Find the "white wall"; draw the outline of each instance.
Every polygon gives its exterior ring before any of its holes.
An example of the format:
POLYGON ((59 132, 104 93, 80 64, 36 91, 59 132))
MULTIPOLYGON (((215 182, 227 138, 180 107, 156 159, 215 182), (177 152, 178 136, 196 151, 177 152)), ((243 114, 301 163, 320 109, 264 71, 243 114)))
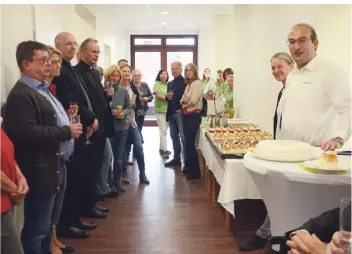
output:
POLYGON ((15 83, 19 76, 19 72, 16 61, 15 54, 17 44, 22 41, 34 39, 32 31, 35 27, 36 40, 49 45, 54 45, 54 39, 57 33, 65 31, 72 32, 76 37, 79 43, 88 37, 96 37, 96 30, 75 12, 75 5, 34 5, 35 15, 32 19, 31 5, 1 5, 1 101, 5 101, 9 92, 15 83), (14 22, 8 23, 12 20, 20 20, 20 22, 14 22))
POLYGON ((17 66, 15 54, 17 45, 21 41, 33 39, 32 28, 31 5, 2 5, 1 10, 1 100, 2 102, 6 101, 7 95, 17 80, 19 76, 19 71, 17 66), (14 20, 21 21, 19 22, 10 22, 14 20))
POLYGON ((234 104, 238 109, 240 118, 244 118, 257 124, 268 131, 272 131, 272 121, 278 93, 281 87, 281 83, 275 81, 271 74, 270 61, 271 56, 277 52, 282 51, 288 52, 288 48, 286 42, 288 33, 290 29, 294 24, 302 22, 311 24, 316 30, 320 42, 318 52, 319 55, 336 63, 342 67, 348 73, 350 69, 351 41, 350 32, 351 34, 351 11, 348 5, 248 5, 244 6, 235 6, 234 21, 234 35, 233 39, 234 55, 235 88, 234 91, 234 104))
MULTIPOLYGON (((234 30, 233 15, 224 15, 220 16, 213 16, 213 42, 214 52, 213 50, 214 57, 213 55, 214 66, 216 70, 220 69, 224 70, 226 68, 233 66, 235 54, 233 45, 234 43, 234 30)), ((213 71, 213 75, 216 75, 216 71, 213 71)))

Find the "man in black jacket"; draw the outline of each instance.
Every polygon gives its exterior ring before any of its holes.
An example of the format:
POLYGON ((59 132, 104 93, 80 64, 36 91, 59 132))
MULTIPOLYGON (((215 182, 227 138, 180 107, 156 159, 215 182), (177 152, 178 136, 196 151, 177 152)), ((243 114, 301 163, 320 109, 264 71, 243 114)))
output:
POLYGON ((49 84, 44 80, 50 73, 50 62, 46 46, 36 41, 26 41, 19 44, 16 51, 17 63, 21 72, 21 76, 9 94, 4 116, 4 129, 15 145, 15 157, 17 162, 28 182, 30 191, 24 202, 24 224, 21 236, 22 245, 25 253, 38 254, 49 253, 49 245, 52 233, 51 216, 57 192, 62 181, 62 174, 65 170, 65 165, 72 153, 74 148, 72 138, 78 138, 82 133, 82 124, 70 124, 67 114, 58 100, 49 92, 49 84))
POLYGON ((84 162, 86 170, 85 181, 86 183, 85 196, 82 202, 82 210, 84 215, 90 216, 93 212, 95 213, 105 209, 107 214, 108 209, 95 205, 97 200, 96 188, 104 156, 104 150, 106 142, 106 139, 112 137, 113 131, 113 120, 109 102, 113 95, 113 91, 107 90, 105 92, 101 83, 99 73, 94 67, 97 63, 100 51, 98 43, 96 40, 89 38, 82 42, 80 47, 81 59, 74 69, 82 78, 87 89, 87 93, 94 113, 99 122, 98 129, 90 136, 91 144, 86 147, 89 149, 89 155, 85 158, 84 162))
MULTIPOLYGON (((77 103, 78 107, 78 113, 80 116, 84 134, 89 127, 96 131, 98 127, 98 121, 94 112, 88 95, 86 86, 81 77, 75 71, 70 62, 75 56, 77 49, 77 44, 76 39, 71 33, 63 32, 56 36, 55 41, 55 46, 62 54, 62 65, 60 75, 51 82, 56 85, 56 93, 58 98, 66 110, 70 110, 70 103, 77 103)), ((91 230, 97 227, 96 223, 90 223, 80 219, 81 214, 79 202, 86 194, 84 192, 86 169, 84 163, 87 157, 89 148, 85 145, 86 139, 85 134, 75 141, 75 150, 68 165, 67 178, 67 186, 62 211, 60 218, 60 222, 57 228, 57 235, 70 238, 84 238, 90 236, 86 230, 91 230)), ((98 216, 107 216, 103 211, 97 211, 98 216)))
POLYGON ((181 74, 182 70, 182 64, 179 62, 173 62, 171 66, 174 79, 168 83, 168 87, 167 89, 168 93, 166 97, 166 101, 168 101, 167 113, 166 118, 169 123, 170 131, 170 135, 172 140, 173 146, 174 156, 172 160, 166 163, 165 162, 165 167, 174 167, 181 166, 181 141, 184 149, 185 145, 185 140, 183 128, 183 114, 181 104, 180 102, 183 95, 186 87, 184 78, 181 74))

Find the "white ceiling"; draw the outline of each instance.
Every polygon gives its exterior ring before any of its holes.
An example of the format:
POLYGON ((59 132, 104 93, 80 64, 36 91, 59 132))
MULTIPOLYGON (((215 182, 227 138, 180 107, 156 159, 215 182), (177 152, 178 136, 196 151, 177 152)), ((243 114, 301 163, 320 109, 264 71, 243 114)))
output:
POLYGON ((217 15, 232 15, 234 10, 234 6, 227 4, 206 4, 198 5, 192 4, 188 5, 182 4, 132 4, 128 5, 116 4, 90 4, 84 6, 98 17, 101 15, 113 17, 113 19, 120 28, 126 31, 143 32, 157 32, 163 31, 167 32, 171 31, 198 30, 203 27, 211 26, 212 16, 217 15), (168 12, 167 15, 160 14, 163 12, 168 12), (163 21, 167 23, 167 25, 162 25, 163 21))

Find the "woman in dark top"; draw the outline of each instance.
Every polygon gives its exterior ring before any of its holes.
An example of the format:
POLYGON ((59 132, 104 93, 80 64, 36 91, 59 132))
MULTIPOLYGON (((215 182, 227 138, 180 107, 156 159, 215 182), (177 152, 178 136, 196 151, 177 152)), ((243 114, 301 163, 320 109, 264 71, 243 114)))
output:
MULTIPOLYGON (((280 122, 278 124, 277 109, 281 96, 284 90, 287 77, 289 73, 293 67, 293 60, 289 54, 285 52, 281 52, 274 55, 271 59, 271 67, 274 78, 282 83, 283 87, 278 95, 277 104, 274 115, 274 120, 273 127, 274 127, 273 134, 275 140, 276 134, 276 129, 280 122)), ((239 243, 239 249, 242 251, 250 251, 258 249, 263 248, 267 242, 271 234, 270 224, 270 220, 267 214, 265 221, 257 231, 255 236, 250 239, 246 242, 242 243, 239 243)))

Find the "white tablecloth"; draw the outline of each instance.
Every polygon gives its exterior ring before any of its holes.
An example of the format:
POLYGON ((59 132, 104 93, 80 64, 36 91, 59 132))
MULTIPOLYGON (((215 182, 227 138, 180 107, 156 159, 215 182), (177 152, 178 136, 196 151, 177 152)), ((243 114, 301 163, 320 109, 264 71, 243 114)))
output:
MULTIPOLYGON (((311 218, 315 217, 328 210, 339 207, 341 198, 346 197, 351 197, 351 173, 335 175, 313 174, 306 171, 295 163, 282 163, 262 160, 256 157, 251 153, 247 153, 244 158, 243 162, 259 189, 268 211, 271 222, 271 230, 273 236, 283 235, 286 232, 299 226, 311 218)), ((352 158, 349 156, 339 156, 339 159, 347 162, 352 158)))
POLYGON ((216 152, 205 136, 205 130, 201 128, 198 140, 198 149, 200 149, 205 159, 207 165, 214 175, 221 188, 218 198, 218 202, 229 212, 235 217, 234 204, 234 200, 247 199, 262 199, 261 195, 256 185, 247 171, 243 164, 243 159, 229 159, 223 160, 216 152))

